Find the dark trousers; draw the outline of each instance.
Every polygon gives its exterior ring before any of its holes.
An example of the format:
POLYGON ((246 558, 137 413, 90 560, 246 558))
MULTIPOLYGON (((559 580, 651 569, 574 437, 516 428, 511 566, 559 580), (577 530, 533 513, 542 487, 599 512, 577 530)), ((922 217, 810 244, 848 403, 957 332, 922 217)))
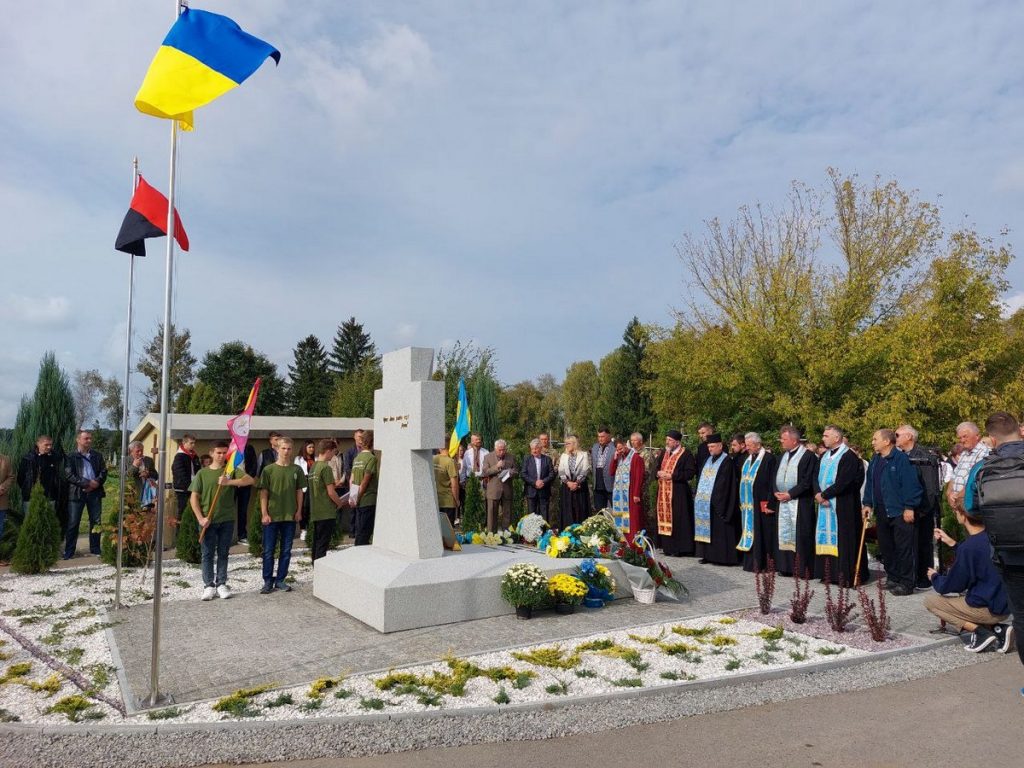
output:
POLYGON ((221 523, 211 523, 208 527, 201 543, 201 569, 204 586, 209 587, 225 585, 227 581, 228 558, 234 524, 229 520, 221 523))
POLYGON ((369 545, 373 536, 375 517, 375 505, 371 506, 357 507, 353 516, 354 545, 357 546, 369 545))
POLYGON ((897 584, 913 590, 916 585, 915 575, 917 555, 917 535, 915 529, 915 523, 906 523, 901 515, 897 517, 888 519, 892 537, 892 556, 885 564, 887 579, 890 585, 897 584))
POLYGON ((438 510, 447 516, 453 528, 454 528, 456 513, 456 507, 442 507, 438 510))
POLYGON ((296 525, 292 520, 283 522, 273 522, 263 525, 263 540, 262 569, 264 582, 273 582, 280 583, 284 581, 288 573, 296 525), (280 554, 278 560, 276 578, 274 572, 274 551, 280 542, 280 554))
POLYGON ((538 494, 532 497, 527 497, 527 503, 529 514, 538 514, 547 521, 549 505, 550 501, 550 497, 542 497, 538 494))
POLYGON ((310 520, 310 495, 308 491, 303 493, 303 499, 301 519, 300 525, 302 530, 308 529, 310 520))
POLYGON ((612 493, 610 489, 606 490, 603 485, 603 474, 601 470, 595 470, 595 484, 593 496, 594 500, 593 511, 600 511, 609 507, 610 509, 612 493))
POLYGON ((333 519, 313 521, 312 526, 313 533, 312 542, 312 558, 314 561, 324 556, 327 552, 335 529, 336 521, 333 519))
POLYGON ((934 565, 934 530, 937 525, 934 514, 929 510, 915 519, 916 553, 916 563, 915 580, 922 586, 930 586, 930 581, 927 575, 928 569, 934 565))
POLYGON ((189 503, 190 499, 190 493, 186 491, 175 491, 177 515, 177 524, 172 526, 171 543, 172 547, 176 546, 176 539, 178 530, 185 513, 192 514, 189 503))
POLYGON ((487 529, 490 532, 494 532, 499 529, 505 529, 509 527, 510 523, 512 504, 511 494, 504 494, 502 498, 496 499, 486 499, 487 529))
POLYGON ((236 510, 237 540, 247 539, 248 519, 248 513, 250 500, 251 496, 252 486, 235 487, 236 510))
POLYGON ((1022 664, 1024 664, 1024 566, 1012 565, 1000 565, 997 553, 997 562, 1013 616, 1013 625, 1017 652, 1022 664))
POLYGON ((893 558, 893 538, 892 523, 890 519, 883 510, 875 510, 876 526, 876 536, 879 549, 879 558, 888 573, 889 564, 893 558))
POLYGON ((100 543, 100 534, 98 530, 102 507, 102 498, 96 490, 91 492, 84 493, 80 499, 68 501, 69 514, 68 525, 65 538, 64 558, 69 559, 75 555, 79 529, 84 508, 88 509, 89 523, 89 548, 91 554, 97 555, 101 554, 100 543))

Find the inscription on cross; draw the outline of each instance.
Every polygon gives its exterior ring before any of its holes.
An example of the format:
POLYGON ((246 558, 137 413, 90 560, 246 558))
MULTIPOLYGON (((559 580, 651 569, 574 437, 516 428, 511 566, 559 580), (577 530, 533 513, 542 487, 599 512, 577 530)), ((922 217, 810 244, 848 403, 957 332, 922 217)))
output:
POLYGON ((444 437, 444 382, 431 381, 433 349, 408 347, 384 355, 382 361, 383 385, 374 395, 374 417, 375 445, 381 452, 380 474, 373 545, 384 548, 413 559, 441 557, 443 552, 432 460, 433 450, 442 444, 444 437))

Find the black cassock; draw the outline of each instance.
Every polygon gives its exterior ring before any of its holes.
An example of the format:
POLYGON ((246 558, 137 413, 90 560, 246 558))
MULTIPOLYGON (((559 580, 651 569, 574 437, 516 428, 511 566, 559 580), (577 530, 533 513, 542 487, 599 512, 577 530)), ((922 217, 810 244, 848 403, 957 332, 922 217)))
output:
POLYGON ((711 498, 710 543, 697 543, 698 555, 709 564, 734 566, 740 563, 742 553, 736 548, 741 532, 741 525, 738 504, 738 482, 734 463, 729 455, 720 458, 721 465, 716 475, 711 498))
MULTIPOLYGON (((696 466, 697 480, 699 483, 699 474, 705 465, 706 461, 710 454, 706 442, 699 442, 696 451, 696 466)), ((696 488, 696 482, 693 487, 696 488)))
POLYGON ((817 554, 815 562, 815 578, 824 579, 826 562, 829 566, 831 583, 842 584, 852 588, 858 561, 860 569, 860 584, 866 583, 869 578, 865 548, 861 547, 858 554, 863 522, 860 490, 866 474, 861 459, 851 450, 847 450, 839 461, 835 482, 823 492, 818 486, 817 471, 814 477, 815 493, 820 492, 835 505, 837 518, 838 558, 817 554))
MULTIPOLYGON (((778 519, 776 514, 778 503, 774 496, 775 480, 778 459, 772 454, 765 452, 753 481, 753 543, 751 549, 743 554, 743 567, 745 571, 768 570, 768 557, 777 563, 779 554, 778 545, 778 519), (761 502, 766 502, 770 513, 761 512, 761 502)), ((739 520, 742 533, 742 513, 739 520)), ((751 459, 756 462, 756 455, 751 459)))
MULTIPOLYGON (((805 451, 797 468, 797 484, 790 489, 775 487, 778 492, 789 492, 792 498, 798 502, 796 526, 796 551, 779 550, 776 560, 776 571, 785 575, 795 574, 797 558, 800 564, 801 578, 808 570, 810 576, 814 576, 816 520, 815 487, 818 468, 817 458, 811 451, 805 451)), ((779 458, 779 465, 785 461, 785 454, 779 458)))
MULTIPOLYGON (((672 476, 672 534, 668 536, 659 533, 658 542, 665 555, 673 556, 691 556, 695 553, 693 495, 690 483, 696 472, 696 464, 693 453, 684 449, 674 465, 672 476)), ((658 462, 659 470, 662 461, 667 454, 663 452, 658 462)))

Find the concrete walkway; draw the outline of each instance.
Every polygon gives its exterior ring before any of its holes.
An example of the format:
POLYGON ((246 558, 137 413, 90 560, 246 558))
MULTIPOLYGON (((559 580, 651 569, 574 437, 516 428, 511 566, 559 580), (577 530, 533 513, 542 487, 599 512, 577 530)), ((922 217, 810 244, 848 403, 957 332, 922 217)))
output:
MULTIPOLYGON (((441 749, 428 749, 367 758, 305 760, 258 764, 260 768, 506 768, 511 765, 580 768, 617 765, 658 766, 700 765, 704 768, 747 766, 793 768, 820 766, 824 768, 867 768, 895 766, 1022 765, 1024 702, 1019 690, 1024 683, 1024 670, 1015 656, 991 656, 987 662, 951 670, 947 674, 866 690, 800 699, 601 732, 539 741, 521 741, 441 749)), ((644 706, 641 699, 628 706, 644 706)))

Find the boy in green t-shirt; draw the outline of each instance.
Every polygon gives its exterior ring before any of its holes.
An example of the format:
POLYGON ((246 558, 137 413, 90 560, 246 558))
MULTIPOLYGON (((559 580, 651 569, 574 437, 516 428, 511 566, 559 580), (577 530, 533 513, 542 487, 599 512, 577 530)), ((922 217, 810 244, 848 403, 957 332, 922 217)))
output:
POLYGON ((337 445, 333 439, 323 439, 318 442, 316 460, 309 475, 307 492, 310 499, 310 524, 312 528, 312 557, 313 561, 325 555, 329 546, 337 521, 337 511, 342 502, 335 489, 335 475, 331 462, 336 453, 337 445))
POLYGON ((231 598, 231 592, 227 584, 228 553, 234 529, 235 515, 235 488, 251 486, 256 482, 239 467, 228 476, 223 471, 229 444, 225 440, 214 443, 211 452, 212 461, 209 467, 201 469, 197 472, 190 485, 190 505, 200 527, 205 530, 201 546, 201 565, 204 588, 201 600, 208 601, 218 596, 223 599, 231 598), (216 576, 213 568, 216 558, 216 576))
POLYGON ((307 486, 303 469, 292 461, 293 446, 290 437, 278 437, 276 463, 265 466, 259 480, 261 519, 263 527, 263 576, 264 584, 260 594, 269 594, 276 589, 287 592, 292 588, 285 582, 290 562, 295 525, 301 518, 303 489, 307 486), (274 575, 274 550, 280 542, 280 549, 276 579, 274 575))
POLYGON ((369 545, 373 536, 379 469, 379 458, 373 450, 373 430, 366 430, 363 435, 363 450, 353 459, 349 496, 349 504, 355 508, 353 525, 355 546, 369 545))

